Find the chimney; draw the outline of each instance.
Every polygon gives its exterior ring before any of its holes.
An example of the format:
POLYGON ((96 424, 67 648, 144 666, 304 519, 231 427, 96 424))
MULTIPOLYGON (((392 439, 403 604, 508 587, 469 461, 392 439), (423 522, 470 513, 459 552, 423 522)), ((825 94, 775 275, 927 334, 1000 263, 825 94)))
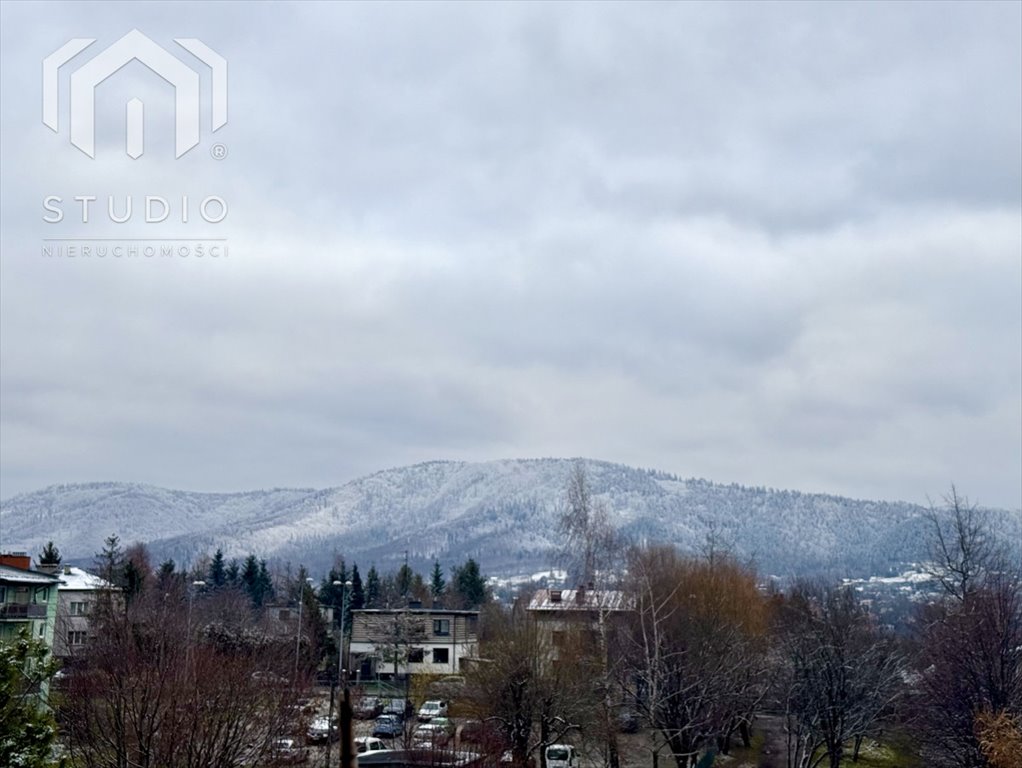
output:
POLYGON ((35 569, 39 572, 44 573, 51 575, 56 575, 61 569, 60 564, 38 564, 35 569))
POLYGON ((25 570, 29 570, 31 566, 31 557, 25 552, 19 551, 15 552, 0 553, 0 565, 4 565, 25 570))
POLYGON ((72 575, 71 565, 64 565, 63 567, 63 571, 64 575, 68 576, 72 575))
POLYGON ((562 591, 558 589, 556 590, 550 590, 550 603, 560 603, 562 596, 562 591))
POLYGON ((586 593, 586 589, 584 585, 579 585, 576 590, 575 595, 575 600, 576 604, 580 605, 584 604, 585 600, 586 593))

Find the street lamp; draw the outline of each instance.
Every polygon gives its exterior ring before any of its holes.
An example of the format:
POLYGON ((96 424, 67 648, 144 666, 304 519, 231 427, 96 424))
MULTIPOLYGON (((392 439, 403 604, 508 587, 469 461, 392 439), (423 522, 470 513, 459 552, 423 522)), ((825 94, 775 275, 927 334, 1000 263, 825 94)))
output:
MULTIPOLYGON (((336 680, 332 681, 331 689, 329 723, 332 724, 335 698, 335 691, 337 683, 342 681, 345 671, 343 662, 344 658, 344 619, 347 606, 348 590, 352 585, 352 581, 348 580, 344 581, 334 580, 331 585, 341 588, 342 598, 341 602, 340 631, 338 646, 338 664, 336 680)), ((343 690, 345 695, 340 708, 341 764, 342 768, 348 768, 353 765, 350 722, 351 716, 350 704, 347 700, 347 688, 345 677, 343 690), (345 712, 344 704, 349 704, 345 712)), ((326 756, 326 766, 329 768, 332 743, 328 737, 326 756)))
POLYGON ((340 619, 340 636, 338 663, 338 681, 346 670, 343 664, 344 657, 343 653, 344 643, 344 624, 346 611, 348 600, 348 591, 352 586, 352 581, 348 580, 343 583, 339 581, 334 581, 333 585, 342 587, 342 607, 340 619))
POLYGON ((299 606, 298 623, 296 637, 296 644, 294 668, 294 685, 297 686, 301 635, 302 631, 302 612, 304 601, 304 591, 306 583, 310 585, 314 582, 312 578, 306 578, 304 581, 299 583, 299 606))

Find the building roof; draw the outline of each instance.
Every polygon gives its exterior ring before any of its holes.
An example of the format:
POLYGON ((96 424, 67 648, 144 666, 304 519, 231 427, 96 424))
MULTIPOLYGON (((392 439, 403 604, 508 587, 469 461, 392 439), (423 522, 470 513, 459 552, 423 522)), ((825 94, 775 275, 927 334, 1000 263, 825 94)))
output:
POLYGON ((66 565, 57 575, 60 580, 59 591, 81 591, 104 590, 112 589, 113 585, 102 578, 81 568, 66 565))
POLYGON ((23 584, 34 584, 40 586, 52 585, 58 582, 58 577, 36 571, 22 569, 7 565, 0 564, 0 582, 23 584))
POLYGON ((534 611, 564 612, 571 611, 623 611, 632 610, 625 592, 616 590, 564 589, 542 589, 534 593, 527 610, 534 611))

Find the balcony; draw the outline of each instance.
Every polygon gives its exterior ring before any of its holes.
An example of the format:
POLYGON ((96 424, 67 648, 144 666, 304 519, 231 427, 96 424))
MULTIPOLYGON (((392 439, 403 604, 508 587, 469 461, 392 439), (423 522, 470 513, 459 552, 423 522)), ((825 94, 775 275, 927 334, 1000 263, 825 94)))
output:
POLYGON ((47 616, 47 605, 43 604, 28 604, 6 603, 0 605, 0 620, 18 621, 22 621, 30 619, 45 619, 47 616))

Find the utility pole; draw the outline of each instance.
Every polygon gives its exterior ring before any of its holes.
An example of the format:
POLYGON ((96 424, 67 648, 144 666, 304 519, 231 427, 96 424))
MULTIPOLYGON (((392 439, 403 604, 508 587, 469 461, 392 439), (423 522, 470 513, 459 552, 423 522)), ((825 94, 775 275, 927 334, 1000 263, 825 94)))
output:
MULTIPOLYGON (((352 711, 347 680, 346 666, 344 662, 344 618, 347 605, 348 590, 353 584, 350 580, 344 582, 334 581, 332 586, 340 586, 342 590, 337 676, 331 687, 330 710, 328 721, 332 727, 335 696, 335 689, 338 683, 342 686, 342 694, 339 704, 340 768, 356 768, 353 744, 352 711)), ((325 767, 329 768, 332 742, 328 736, 325 767)))

